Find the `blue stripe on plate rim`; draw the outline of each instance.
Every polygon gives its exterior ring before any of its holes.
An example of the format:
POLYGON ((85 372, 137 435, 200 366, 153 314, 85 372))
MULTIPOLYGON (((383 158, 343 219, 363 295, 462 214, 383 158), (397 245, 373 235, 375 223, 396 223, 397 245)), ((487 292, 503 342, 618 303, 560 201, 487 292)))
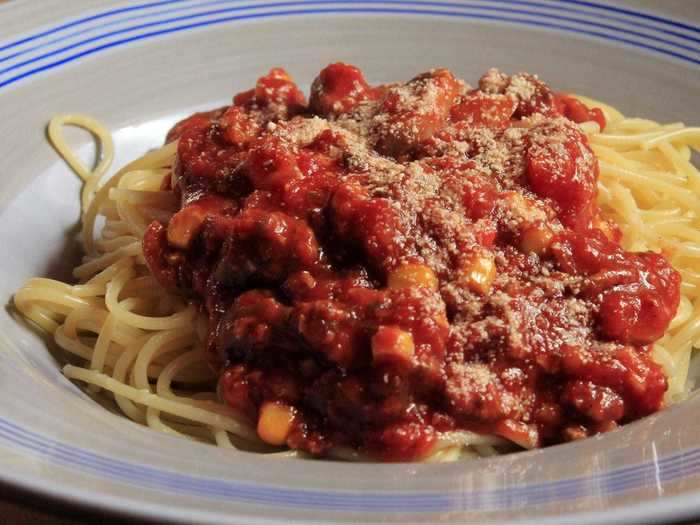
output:
MULTIPOLYGON (((641 28, 650 29, 698 42, 696 38, 662 27, 667 25, 676 28, 690 31, 700 34, 700 27, 664 17, 614 6, 579 0, 559 0, 559 5, 555 5, 527 0, 491 0, 497 4, 510 4, 534 7, 553 8, 563 12, 570 12, 582 14, 594 14, 599 18, 630 23, 631 20, 608 14, 608 12, 618 13, 635 18, 634 23, 641 28), (566 6, 561 4, 570 4, 583 6, 594 11, 583 10, 566 6), (640 22, 640 19, 662 24, 659 26, 640 22)), ((0 46, 0 52, 76 26, 128 12, 147 11, 134 17, 124 19, 120 21, 139 19, 148 15, 147 10, 165 5, 190 3, 183 8, 163 11, 155 14, 163 14, 173 12, 180 12, 187 9, 224 3, 231 1, 240 2, 244 0, 232 0, 201 2, 191 3, 191 0, 165 0, 106 11, 65 23, 0 46)), ((450 2, 455 6, 461 5, 450 2)))
MULTIPOLYGON (((76 448, 47 438, 0 418, 0 438, 16 447, 60 465, 114 480, 160 490, 176 491, 202 497, 236 500, 247 503, 263 502, 296 507, 312 507, 333 510, 355 510, 397 512, 409 510, 423 512, 468 509, 500 509, 535 503, 550 503, 587 497, 596 488, 606 494, 614 494, 649 486, 649 480, 664 483, 700 473, 700 449, 689 449, 659 459, 594 475, 535 485, 518 486, 487 491, 460 491, 449 493, 393 493, 329 492, 282 488, 224 480, 200 478, 129 463, 76 448)), ((144 39, 217 24, 261 18, 326 14, 392 14, 457 17, 561 30, 625 44, 700 65, 699 59, 653 45, 658 43, 697 52, 700 48, 587 20, 557 15, 550 18, 567 22, 578 22, 584 27, 598 27, 646 38, 646 43, 583 28, 514 17, 485 14, 466 10, 497 11, 504 13, 547 16, 537 11, 529 12, 519 9, 461 5, 450 2, 400 1, 377 2, 367 0, 356 3, 412 6, 414 7, 338 7, 307 9, 291 9, 216 18, 131 36, 94 47, 27 71, 0 82, 1 87, 107 49, 144 39), (445 10, 418 8, 427 6, 445 8, 445 10)), ((637 21, 637 25, 692 42, 699 43, 700 39, 663 27, 668 26, 700 34, 700 27, 646 13, 580 0, 561 0, 559 5, 528 1, 500 0, 496 4, 544 8, 627 23, 631 20, 605 14, 610 12, 663 25, 642 24, 637 21), (562 4, 582 6, 593 11, 570 8, 562 4)), ((166 0, 117 9, 70 21, 0 47, 2 52, 69 29, 126 13, 133 13, 173 4, 183 5, 186 0, 166 0)), ((148 24, 141 24, 74 44, 70 49, 118 34, 168 23, 159 21, 148 24)), ((156 14, 172 13, 236 0, 220 0, 215 2, 192 4, 180 9, 169 9, 156 14)), ((264 4, 269 7, 335 4, 339 2, 306 2, 264 4)), ((81 34, 128 21, 144 19, 141 14, 85 30, 81 34)), ((31 51, 57 43, 78 34, 74 33, 24 51, 31 51)), ((249 6, 217 10, 217 15, 254 8, 249 6)), ((177 21, 187 21, 213 13, 177 17, 177 21)), ((26 65, 43 59, 38 57, 26 65)))
MULTIPOLYGON (((261 3, 216 9, 156 20, 106 32, 47 51, 41 54, 12 64, 0 69, 0 76, 76 48, 115 36, 135 31, 173 23, 243 11, 285 7, 296 7, 310 5, 337 4, 335 0, 307 0, 303 1, 292 1, 261 3)), ((392 4, 448 8, 471 9, 473 14, 482 11, 531 16, 544 16, 548 19, 567 23, 577 23, 584 27, 616 31, 621 34, 639 38, 694 53, 700 53, 700 39, 689 37, 683 37, 695 43, 690 45, 659 37, 650 40, 648 34, 636 30, 585 19, 517 8, 504 7, 512 2, 508 0, 502 1, 497 5, 464 6, 450 2, 440 2, 420 0, 383 0, 383 4, 392 4)), ((0 64, 33 51, 38 50, 80 34, 122 23, 128 20, 141 20, 143 17, 130 17, 76 33, 21 51, 0 58, 0 64)), ((232 3, 240 3, 240 0, 217 0, 196 5, 162 11, 158 14, 180 13, 194 8, 232 3)), ((375 0, 355 0, 354 4, 377 4, 375 0)))
POLYGON ((384 512, 438 512, 468 510, 498 510, 520 508, 524 505, 543 504, 582 499, 602 494, 613 495, 651 486, 655 486, 700 474, 700 447, 683 451, 658 459, 593 475, 537 484, 521 485, 491 490, 439 492, 372 492, 283 488, 239 481, 199 477, 132 463, 101 455, 50 439, 22 427, 4 418, 0 418, 0 441, 4 441, 16 450, 20 449, 56 465, 120 482, 160 491, 175 492, 197 497, 219 500, 228 500, 251 504, 263 503, 289 507, 345 511, 384 512))
MULTIPOLYGON (((661 37, 593 21, 566 16, 502 7, 507 4, 515 5, 517 0, 498 0, 498 6, 476 6, 420 0, 389 0, 382 2, 371 0, 360 0, 356 2, 341 2, 345 4, 377 4, 369 7, 327 7, 305 8, 310 5, 338 5, 338 0, 279 2, 234 7, 187 15, 137 25, 104 33, 4 68, 0 71, 0 75, 10 73, 16 69, 31 65, 61 53, 108 38, 169 23, 188 22, 184 24, 125 37, 74 53, 0 80, 0 88, 4 87, 42 72, 47 71, 101 51, 141 40, 214 25, 239 21, 274 17, 331 14, 389 14, 448 17, 498 22, 557 30, 619 43, 663 55, 696 65, 700 65, 700 58, 659 46, 671 46, 700 54, 700 48, 696 45, 680 44, 661 37), (479 12, 484 10, 520 15, 533 16, 579 24, 572 26, 557 22, 479 12), (286 9, 225 16, 230 13, 253 9, 274 8, 297 7, 296 9, 286 9), (612 29, 615 33, 598 31, 590 28, 612 29), (204 16, 212 16, 216 18, 191 22, 204 16), (645 39, 640 41, 622 35, 645 39)), ((48 30, 0 48, 4 49, 52 32, 48 30)), ((654 20, 661 18, 649 14, 637 13, 641 17, 654 20)), ((538 6, 556 10, 556 6, 539 2, 538 6)), ((81 20, 97 20, 98 14, 81 20)), ((69 22, 57 28, 73 27, 69 22)), ((686 35, 685 39, 689 41, 698 40, 686 35)), ((680 24, 669 20, 664 23, 680 24)))
MULTIPOLYGON (((466 5, 453 2, 423 1, 407 1, 385 0, 383 4, 404 4, 462 9, 467 8, 479 10, 507 12, 513 14, 533 15, 538 16, 546 15, 550 18, 570 22, 577 22, 602 29, 609 29, 645 39, 649 38, 648 34, 618 26, 567 16, 558 15, 555 11, 572 12, 581 16, 594 16, 598 19, 608 19, 618 22, 630 24, 630 20, 608 15, 561 6, 525 0, 498 0, 490 5, 466 5), (555 13, 548 13, 503 7, 508 5, 541 9, 553 9, 555 13)), ((0 57, 0 64, 38 50, 43 49, 81 35, 128 22, 141 21, 145 18, 182 13, 195 9, 231 4, 240 4, 243 0, 211 0, 148 13, 147 7, 173 4, 172 0, 149 5, 142 5, 139 9, 147 12, 115 20, 67 34, 53 39, 0 57)), ((115 14, 135 11, 135 8, 111 11, 59 26, 0 47, 0 52, 63 30, 88 23, 115 14)), ((278 2, 276 3, 244 5, 232 8, 199 13, 190 15, 191 18, 236 11, 288 6, 300 2, 278 2)), ((700 38, 634 20, 635 28, 646 29, 662 32, 678 38, 683 41, 699 44, 700 38)), ((113 31, 74 44, 70 47, 52 51, 49 55, 42 55, 31 60, 13 64, 11 69, 15 69, 32 62, 87 43, 113 35, 113 31)), ((699 46, 687 45, 663 38, 657 38, 657 42, 692 52, 700 52, 699 46)), ((155 23, 160 24, 181 20, 188 17, 177 17, 169 19, 160 19, 155 23)), ((143 24, 124 28, 119 33, 139 29, 143 24)), ((379 3, 375 0, 360 0, 353 3, 379 3)), ((0 70, 1 75, 10 69, 0 70)), ((321 2, 303 2, 316 4, 321 2)), ((182 0, 174 2, 181 4, 182 0)))

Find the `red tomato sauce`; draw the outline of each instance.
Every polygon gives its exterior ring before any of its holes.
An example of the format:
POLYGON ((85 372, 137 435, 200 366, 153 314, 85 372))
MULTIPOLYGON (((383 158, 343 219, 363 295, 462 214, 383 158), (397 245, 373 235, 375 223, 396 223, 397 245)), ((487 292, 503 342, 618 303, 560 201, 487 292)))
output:
POLYGON ((152 223, 144 238, 144 253, 152 272, 164 286, 177 288, 197 302, 209 319, 208 356, 220 376, 219 395, 256 426, 263 440, 324 456, 334 447, 350 447, 386 461, 417 460, 429 454, 442 433, 462 429, 501 436, 529 449, 605 432, 662 408, 667 382, 660 366, 651 359, 651 344, 663 334, 679 306, 680 277, 661 254, 625 252, 620 246, 618 229, 601 218, 596 202, 598 163, 576 122, 592 120, 605 127, 604 115, 570 97, 555 95, 546 84, 530 74, 508 76, 491 69, 473 89, 444 69, 431 70, 403 84, 370 86, 357 67, 339 63, 327 66, 313 82, 309 102, 284 69, 273 69, 250 90, 235 96, 231 106, 193 116, 175 125, 166 140, 178 140, 176 168, 171 185, 182 206, 167 224, 152 223))

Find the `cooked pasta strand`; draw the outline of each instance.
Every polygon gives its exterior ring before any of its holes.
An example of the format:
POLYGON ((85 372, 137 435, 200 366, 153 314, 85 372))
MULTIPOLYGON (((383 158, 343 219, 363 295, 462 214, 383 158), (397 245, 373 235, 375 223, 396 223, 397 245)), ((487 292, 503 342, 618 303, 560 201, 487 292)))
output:
MULTIPOLYGON (((207 366, 204 345, 208 321, 182 297, 160 287, 144 264, 140 239, 152 219, 167 221, 179 206, 173 192, 162 190, 163 179, 171 177, 177 146, 174 142, 136 159, 100 185, 114 157, 114 145, 108 131, 96 121, 81 115, 59 115, 49 123, 48 134, 54 147, 84 183, 81 199, 85 260, 73 272, 79 282, 73 286, 45 278, 31 278, 13 299, 18 310, 54 337, 55 342, 85 366, 65 365, 65 376, 87 384, 91 393, 110 396, 128 418, 167 434, 211 442, 223 447, 267 450, 246 418, 216 398, 216 377, 207 366), (101 154, 94 169, 87 168, 63 138, 63 126, 78 126, 94 134, 101 154), (100 235, 95 239, 94 230, 99 215, 106 219, 100 235)), ((668 404, 684 398, 694 384, 694 374, 689 375, 693 350, 700 342, 700 204, 700 172, 690 162, 691 150, 700 148, 700 128, 687 128, 679 123, 664 125, 645 119, 626 118, 614 107, 583 97, 579 99, 590 107, 600 107, 608 122, 603 132, 595 122, 581 124, 600 162, 599 201, 603 214, 621 227, 625 249, 663 251, 682 275, 682 299, 676 316, 662 340, 654 347, 654 356, 669 376, 668 404)), ((512 445, 505 439, 462 431, 440 434, 428 461, 438 462, 496 454, 512 445)), ((330 455, 345 460, 370 460, 357 451, 339 448, 330 455)), ((301 453, 293 451, 272 454, 281 457, 299 457, 301 453)))

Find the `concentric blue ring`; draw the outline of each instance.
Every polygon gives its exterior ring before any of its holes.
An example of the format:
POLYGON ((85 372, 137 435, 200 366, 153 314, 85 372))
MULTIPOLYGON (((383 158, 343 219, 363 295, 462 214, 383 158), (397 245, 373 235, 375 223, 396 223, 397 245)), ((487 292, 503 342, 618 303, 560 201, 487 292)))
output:
MULTIPOLYGON (((197 3, 153 12, 141 13, 124 18, 106 22, 94 27, 79 30, 28 48, 23 49, 4 56, 0 56, 0 63, 25 55, 33 51, 46 48, 79 35, 104 29, 127 22, 138 22, 147 17, 160 16, 181 13, 194 9, 231 4, 241 4, 244 0, 208 0, 197 3)), ((643 22, 636 22, 633 30, 604 23, 550 13, 551 18, 567 22, 582 23, 602 29, 607 29, 647 39, 649 35, 636 29, 643 29, 662 32, 692 45, 688 45, 659 37, 658 42, 689 51, 698 52, 698 47, 691 44, 700 44, 700 39, 689 35, 643 22)), ((551 9, 551 4, 527 0, 497 0, 491 5, 473 5, 472 9, 514 14, 531 15, 537 13, 523 8, 531 7, 551 9), (519 10, 510 6, 522 7, 519 10)), ((160 18, 152 25, 228 12, 306 4, 339 3, 339 0, 329 0, 325 2, 308 1, 296 2, 256 3, 225 9, 195 13, 170 19, 160 18)), ((67 24, 1 47, 0 52, 37 39, 49 35, 102 18, 102 16, 94 16, 82 19, 75 23, 67 24)), ((463 9, 470 6, 453 2, 421 0, 381 0, 381 4, 392 4, 463 9)), ((560 5, 556 10, 566 13, 591 16, 591 12, 560 5)), ((110 36, 115 32, 108 32, 74 44, 68 49, 110 36)), ((596 18, 629 24, 629 20, 604 14, 597 14, 596 18)), ((142 28, 143 24, 123 28, 120 33, 142 28)), ((354 0, 358 4, 377 4, 377 0, 354 0)), ((136 9, 121 9, 109 13, 131 12, 136 9)), ((154 5, 172 4, 171 1, 158 3, 154 5)), ((183 0, 178 0, 174 3, 181 4, 183 0)), ((54 50, 50 56, 60 51, 54 50)), ((20 67, 14 63, 13 68, 20 67)))
POLYGON ((92 16, 80 18, 76 20, 70 21, 43 31, 0 46, 0 52, 36 40, 45 36, 51 35, 72 27, 83 25, 89 22, 106 18, 116 15, 129 12, 140 11, 150 8, 168 4, 182 3, 188 0, 165 0, 161 1, 115 9, 97 14, 92 16))
MULTIPOLYGON (((0 69, 0 75, 10 72, 71 50, 115 36, 177 22, 184 22, 202 18, 258 9, 301 7, 311 5, 336 4, 334 0, 307 0, 301 1, 264 2, 253 5, 247 5, 216 9, 161 19, 106 32, 74 43, 68 44, 0 69)), ((551 14, 550 19, 565 23, 581 23, 583 27, 590 27, 599 30, 607 30, 618 31, 620 34, 643 38, 647 38, 646 34, 636 30, 622 28, 605 23, 590 21, 583 22, 575 17, 551 14)), ((473 8, 472 16, 476 18, 480 16, 479 11, 483 11, 513 15, 532 15, 533 13, 522 9, 499 6, 479 6, 473 8)), ((449 8, 461 7, 451 2, 443 2, 412 0, 383 0, 382 3, 404 5, 449 8)), ((680 43, 659 36, 655 42, 686 51, 700 53, 700 46, 680 43)), ((359 4, 370 4, 377 3, 372 0, 353 0, 359 4)), ((1 59, 0 62, 19 56, 21 52, 1 59)), ((425 10, 423 14, 436 14, 436 12, 425 10)), ((503 21, 515 21, 510 16, 503 21)), ((445 12, 446 16, 454 16, 454 13, 445 12)), ((490 15, 481 15, 486 19, 490 15)), ((315 14, 312 10, 309 14, 315 14)))
POLYGON ((700 448, 679 452, 660 459, 597 474, 556 481, 489 490, 438 492, 393 492, 329 491, 275 487, 255 483, 199 477, 136 464, 98 454, 50 439, 25 429, 6 419, 0 417, 0 440, 54 464, 88 474, 95 475, 133 486, 217 500, 227 500, 251 504, 263 503, 296 508, 341 511, 380 512, 443 512, 465 510, 476 511, 514 509, 525 505, 544 504, 581 499, 602 490, 608 496, 648 486, 650 479, 665 483, 700 474, 700 448))
MULTIPOLYGON (((454 2, 413 0, 357 1, 362 7, 342 7, 340 1, 282 1, 242 5, 244 0, 217 0, 202 2, 183 0, 163 0, 103 12, 69 21, 0 45, 0 64, 0 89, 98 53, 134 42, 212 26, 265 18, 328 15, 388 15, 444 17, 513 24, 519 26, 551 29, 617 43, 698 66, 700 62, 700 27, 654 15, 583 0, 562 0, 557 4, 526 0, 493 0, 490 4, 477 6, 454 2), (225 4, 238 5, 203 12, 180 14, 192 9, 225 4), (548 16, 549 20, 535 20, 525 16, 548 16), (553 10, 546 14, 528 8, 553 10), (76 42, 71 39, 95 33, 76 42), (633 22, 637 29, 625 27, 633 22), (146 16, 155 20, 145 23, 146 16), (585 18, 595 16, 598 21, 585 18)), ((659 459, 590 476, 583 476, 560 481, 511 487, 493 490, 413 493, 329 491, 285 488, 242 482, 198 477, 130 463, 55 441, 23 428, 9 420, 0 418, 0 441, 57 465, 131 485, 213 499, 338 511, 417 512, 505 509, 584 498, 597 489, 607 494, 616 494, 649 486, 649 479, 664 483, 700 474, 700 449, 689 449, 659 459)))
MULTIPOLYGON (((139 17, 132 16, 52 40, 52 44, 59 44, 77 34, 107 29, 117 23, 138 22, 119 29, 106 31, 76 42, 69 43, 15 63, 10 60, 51 46, 48 42, 21 51, 17 47, 66 30, 122 14, 178 3, 178 8, 161 11, 160 15, 188 10, 203 6, 225 4, 226 0, 213 1, 186 4, 186 0, 167 0, 109 11, 69 22, 0 46, 0 51, 14 49, 13 53, 0 58, 1 62, 11 62, 0 69, 0 88, 81 59, 99 52, 138 41, 220 24, 265 18, 328 15, 391 15, 443 17, 492 22, 502 22, 514 25, 556 30, 621 44, 700 66, 700 38, 683 32, 700 33, 700 28, 654 15, 578 0, 567 0, 567 4, 616 13, 614 17, 604 13, 602 18, 630 25, 631 21, 617 15, 623 15, 646 21, 645 28, 672 36, 674 39, 585 18, 598 15, 593 12, 556 4, 522 0, 497 0, 478 5, 441 1, 415 0, 361 0, 350 2, 335 0, 270 2, 240 5, 139 23, 139 17), (554 12, 530 11, 526 8, 547 9, 554 12), (358 4, 362 7, 339 7, 340 4, 358 4), (161 29, 157 27, 168 24, 181 24, 161 29), (128 36, 134 32, 143 30, 148 32, 128 36), (527 16, 536 16, 542 19, 522 18, 527 16), (98 42, 121 36, 105 43, 98 42), (72 54, 52 60, 66 53, 72 54), (100 43, 86 49, 77 49, 100 43), (308 7, 313 5, 329 7, 308 7)), ((237 4, 241 4, 240 0, 227 0, 237 4)))
MULTIPOLYGON (((700 27, 668 18, 641 12, 598 3, 579 0, 559 0, 559 5, 528 0, 492 0, 493 4, 500 5, 509 4, 545 8, 555 8, 560 11, 591 15, 591 11, 570 7, 561 4, 569 4, 593 9, 596 17, 621 22, 630 22, 626 19, 609 14, 610 12, 632 17, 638 27, 662 32, 683 38, 688 38, 696 42, 699 40, 682 33, 668 29, 667 27, 687 30, 700 35, 700 27), (647 20, 659 25, 646 24, 642 20, 647 20)), ((73 27, 82 26, 90 22, 111 18, 124 13, 137 12, 147 12, 151 9, 165 5, 176 4, 187 4, 188 0, 163 0, 154 2, 110 10, 87 17, 80 18, 0 46, 0 52, 10 49, 46 36, 52 35, 73 27)), ((223 0, 219 1, 191 2, 180 9, 164 11, 160 14, 208 5, 214 5, 229 2, 240 2, 244 0, 223 0)), ((460 7, 464 5, 453 2, 423 2, 427 5, 431 4, 435 5, 442 4, 447 7, 460 7)), ((378 1, 374 3, 387 3, 378 1)))

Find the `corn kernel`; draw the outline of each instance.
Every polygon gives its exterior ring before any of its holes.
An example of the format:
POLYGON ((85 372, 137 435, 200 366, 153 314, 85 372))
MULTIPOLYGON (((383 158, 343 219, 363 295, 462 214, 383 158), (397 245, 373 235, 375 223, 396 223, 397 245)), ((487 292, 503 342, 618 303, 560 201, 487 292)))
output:
POLYGON ((295 414, 294 408, 287 405, 270 402, 265 402, 261 407, 257 427, 257 431, 260 438, 265 442, 271 445, 278 446, 284 445, 292 429, 292 425, 295 414))
POLYGON ((373 357, 375 361, 389 360, 410 363, 413 357, 415 349, 412 334, 395 326, 380 326, 371 341, 373 357))
POLYGON ((523 252, 530 253, 534 253, 540 256, 545 255, 548 251, 553 239, 553 234, 550 229, 544 226, 534 226, 528 228, 522 233, 520 241, 520 246, 523 252))
POLYGON ((496 276, 496 267, 493 254, 482 254, 474 257, 466 264, 462 268, 462 277, 470 289, 474 292, 482 294, 488 293, 496 276))
POLYGON ((415 286, 420 286, 428 288, 432 290, 437 290, 439 283, 438 279, 432 269, 425 265, 417 263, 407 263, 391 271, 388 276, 388 287, 393 289, 404 288, 415 286))
POLYGON ((167 233, 167 240, 170 245, 181 249, 185 249, 189 247, 194 238, 198 233, 206 217, 207 213, 204 208, 196 205, 191 205, 182 209, 174 215, 173 215, 168 224, 167 233))

